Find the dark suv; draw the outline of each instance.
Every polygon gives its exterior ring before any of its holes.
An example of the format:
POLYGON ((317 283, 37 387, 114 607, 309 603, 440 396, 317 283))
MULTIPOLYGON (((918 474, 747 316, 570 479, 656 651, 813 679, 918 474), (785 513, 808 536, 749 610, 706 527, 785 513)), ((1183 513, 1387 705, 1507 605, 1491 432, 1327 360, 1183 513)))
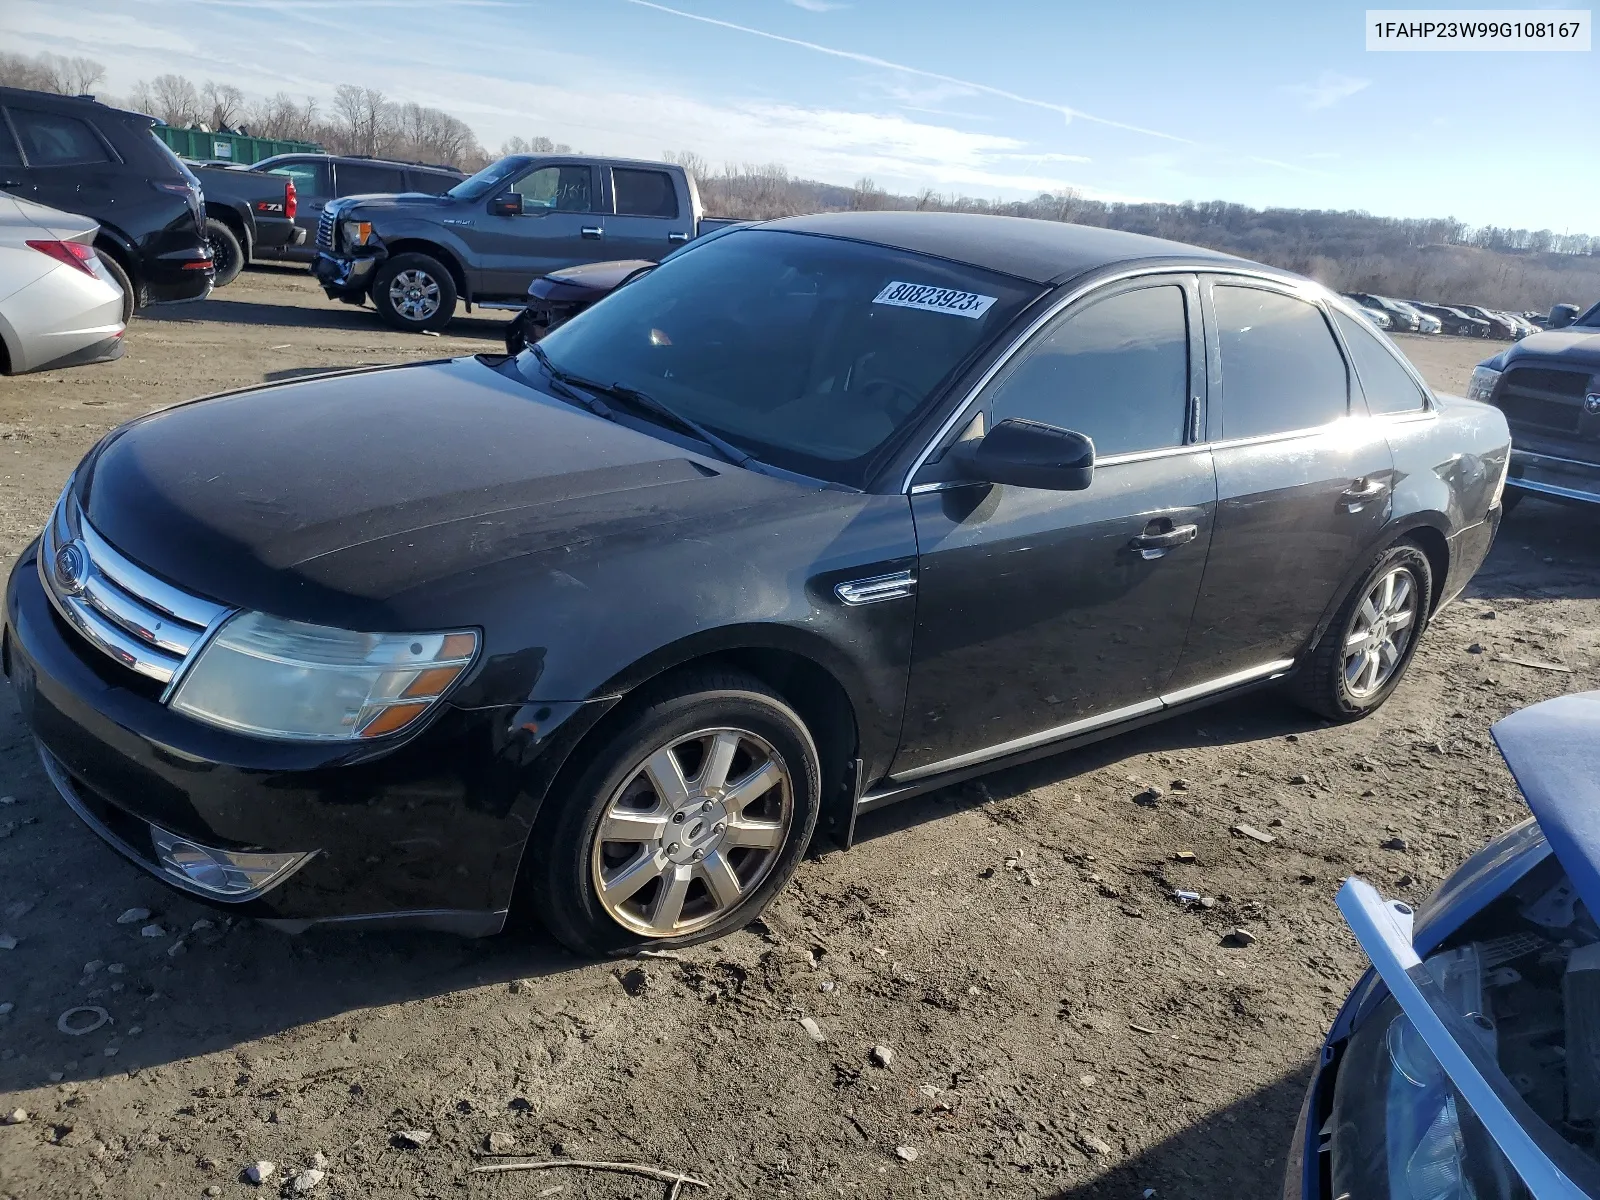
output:
POLYGON ((442 195, 467 177, 454 167, 361 157, 298 153, 274 156, 253 165, 249 171, 286 176, 294 182, 298 200, 296 223, 307 232, 302 243, 258 249, 255 257, 308 262, 315 260, 317 227, 325 205, 332 199, 355 195, 421 193, 429 195, 442 195))
POLYGON ((94 246, 125 294, 124 318, 142 305, 203 299, 211 291, 214 275, 211 251, 206 235, 201 186, 170 149, 151 132, 152 117, 115 109, 86 98, 0 87, 0 188, 15 196, 94 219, 101 227, 94 246))

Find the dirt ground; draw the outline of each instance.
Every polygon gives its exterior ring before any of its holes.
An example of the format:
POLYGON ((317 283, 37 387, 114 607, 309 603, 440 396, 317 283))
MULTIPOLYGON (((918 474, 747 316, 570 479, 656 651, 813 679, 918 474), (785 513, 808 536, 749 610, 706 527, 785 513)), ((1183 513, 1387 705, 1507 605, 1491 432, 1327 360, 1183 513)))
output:
MULTIPOLYGON (((22 1106, 28 1121, 0 1128, 0 1197, 192 1197, 274 1192, 325 1156, 315 1197, 661 1197, 663 1184, 564 1168, 535 1174, 468 1175, 492 1132, 530 1156, 629 1161, 680 1170, 710 1184, 683 1196, 961 1196, 1125 1198, 1277 1197, 1288 1139, 1313 1056, 1340 1000, 1366 964, 1331 901, 1341 878, 1358 872, 1391 894, 1420 900, 1473 848, 1525 812, 1487 732, 1501 715, 1555 694, 1600 686, 1600 529, 1589 515, 1529 501, 1510 520, 1468 596, 1440 615, 1396 697, 1369 721, 1336 729, 1262 693, 866 817, 856 849, 807 862, 762 923, 676 957, 585 965, 541 940, 464 941, 424 934, 282 936, 173 895, 102 846, 53 795, 5 688, 0 709, 0 932, 17 940, 0 959, 0 1115, 22 1106), (83 1037, 58 1032, 57 1017, 74 1005, 102 1005, 112 1022, 83 1037), (260 1189, 241 1175, 257 1159, 278 1165, 260 1189), (1242 820, 1275 837, 1265 846, 1229 833, 1242 820), (1210 909, 1177 904, 1174 887, 1215 898, 1210 909), (160 937, 117 917, 147 907, 160 937), (1222 936, 1241 925, 1258 940, 1235 949, 1222 936), (1168 790, 1153 808, 1133 801, 1150 784, 1168 790), (416 1147, 396 1135, 409 1129, 432 1135, 416 1147)), ((442 339, 389 334, 370 312, 325 302, 301 271, 254 269, 212 301, 136 319, 122 363, 0 381, 0 565, 6 568, 43 521, 71 466, 102 432, 140 412, 199 394, 315 369, 475 352, 497 343, 499 320, 462 320, 442 339)), ((1437 386, 1459 392, 1485 344, 1406 338, 1406 348, 1437 386)))

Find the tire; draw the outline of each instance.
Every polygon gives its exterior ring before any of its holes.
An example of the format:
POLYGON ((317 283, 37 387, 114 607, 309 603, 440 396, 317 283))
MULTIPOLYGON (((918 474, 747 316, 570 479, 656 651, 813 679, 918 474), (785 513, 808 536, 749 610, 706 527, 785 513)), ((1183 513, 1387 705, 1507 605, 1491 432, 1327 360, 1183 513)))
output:
POLYGON ((813 739, 799 716, 781 697, 750 676, 729 670, 683 675, 636 702, 621 724, 586 756, 571 787, 549 801, 532 834, 519 892, 522 905, 537 915, 552 935, 579 955, 606 957, 685 945, 725 935, 755 918, 792 876, 814 832, 820 806, 820 763, 813 739), (736 805, 741 780, 753 789, 736 805), (603 839, 601 826, 624 837, 603 839))
POLYGON ((1349 595, 1293 680, 1292 691, 1297 704, 1334 721, 1345 722, 1360 719, 1382 706, 1402 678, 1427 625, 1432 595, 1432 568, 1426 555, 1411 542, 1399 542, 1379 553, 1349 595), (1373 611, 1386 619, 1378 645, 1391 647, 1392 655, 1380 651, 1376 667, 1365 656, 1359 669, 1346 644, 1371 626, 1373 611), (1392 612, 1366 602, 1392 578, 1396 589, 1392 612), (1407 601, 1398 596, 1402 577, 1410 593, 1407 601), (1409 621, 1395 624, 1409 604, 1409 621), (1397 631, 1403 639, 1389 636, 1397 631))
POLYGON ((130 321, 137 307, 141 307, 135 287, 127 272, 116 258, 105 250, 97 249, 96 254, 101 263, 122 291, 123 298, 122 311, 122 320, 125 325, 130 321))
POLYGON ((439 331, 449 323, 457 302, 457 290, 449 271, 436 259, 420 253, 405 253, 388 259, 377 272, 372 285, 371 296, 380 316, 390 327, 407 332, 439 331))
POLYGON ((246 255, 239 238, 228 225, 216 218, 206 218, 206 231, 212 250, 215 273, 213 288, 222 288, 235 280, 245 265, 246 255))

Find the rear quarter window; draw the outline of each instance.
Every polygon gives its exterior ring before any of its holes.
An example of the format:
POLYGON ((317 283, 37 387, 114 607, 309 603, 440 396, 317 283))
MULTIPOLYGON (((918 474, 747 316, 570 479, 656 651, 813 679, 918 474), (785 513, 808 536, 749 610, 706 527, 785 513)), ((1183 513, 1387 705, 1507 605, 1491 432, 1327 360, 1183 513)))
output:
POLYGON ((8 110, 28 165, 38 168, 100 163, 114 161, 103 140, 85 120, 65 114, 15 107, 8 110))
POLYGON ((1427 407, 1426 396, 1411 375, 1390 350, 1361 320, 1336 311, 1335 318, 1348 348, 1366 400, 1368 411, 1373 415, 1421 411, 1427 407))

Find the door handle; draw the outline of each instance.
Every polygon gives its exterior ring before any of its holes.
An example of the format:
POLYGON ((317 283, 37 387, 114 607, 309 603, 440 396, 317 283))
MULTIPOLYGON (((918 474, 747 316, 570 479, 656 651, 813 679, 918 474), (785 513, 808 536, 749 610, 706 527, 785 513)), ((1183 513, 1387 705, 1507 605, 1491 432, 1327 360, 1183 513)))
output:
POLYGON ((1146 528, 1146 532, 1130 540, 1129 548, 1140 552, 1141 556, 1147 560, 1159 559, 1172 549, 1194 540, 1198 534, 1198 527, 1195 523, 1163 528, 1167 523, 1164 519, 1160 522, 1152 521, 1146 528))
POLYGON ((689 241, 689 235, 685 232, 669 232, 667 235, 667 241, 683 243, 689 241))
POLYGON ((597 240, 603 238, 603 227, 595 226, 582 227, 580 231, 582 237, 586 239, 597 240))
POLYGON ((1383 495, 1387 490, 1387 485, 1382 482, 1361 477, 1353 481, 1351 487, 1341 493, 1340 505, 1348 512, 1357 513, 1371 501, 1383 495))

